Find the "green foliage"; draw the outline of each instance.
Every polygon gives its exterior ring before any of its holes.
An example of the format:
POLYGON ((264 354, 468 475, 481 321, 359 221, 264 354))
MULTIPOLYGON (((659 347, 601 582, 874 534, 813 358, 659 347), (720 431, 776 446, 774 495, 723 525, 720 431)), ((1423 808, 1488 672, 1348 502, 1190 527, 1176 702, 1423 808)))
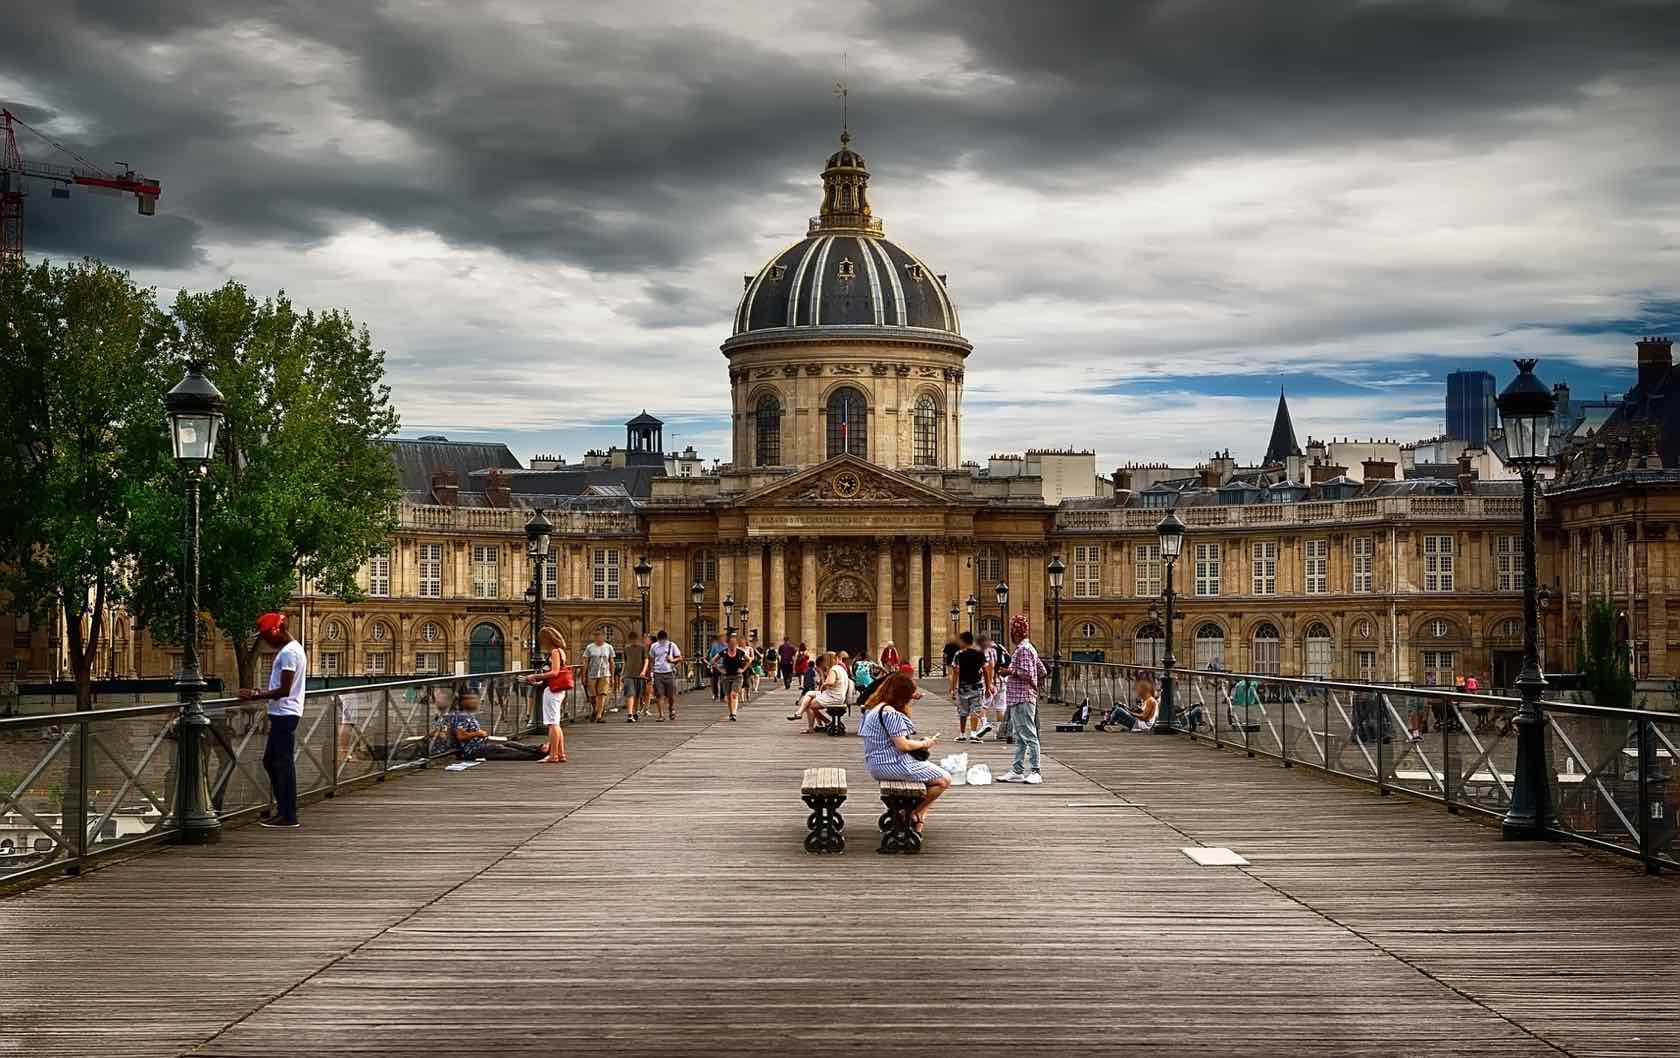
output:
POLYGON ((1603 597, 1592 597, 1586 607, 1584 633, 1578 645, 1578 666, 1581 673, 1581 686, 1593 705, 1621 708, 1631 708, 1635 687, 1635 679, 1632 673, 1629 646, 1618 634, 1618 615, 1614 600, 1603 597))
POLYGON ((45 262, 32 269, 18 264, 0 266, 0 586, 11 598, 10 607, 42 618, 57 608, 64 612, 72 670, 78 678, 78 708, 92 707, 87 684, 104 607, 128 603, 133 498, 146 487, 147 469, 167 447, 163 407, 163 322, 152 291, 138 287, 127 274, 91 260, 55 269, 45 262))
MULTIPOLYGON (((199 359, 228 402, 219 451, 204 481, 201 544, 201 599, 218 627, 231 639, 240 662, 241 682, 249 684, 256 616, 286 606, 301 576, 315 580, 319 592, 354 599, 358 570, 369 555, 385 545, 398 493, 395 467, 381 441, 399 427, 384 381, 384 353, 373 348, 369 335, 342 312, 298 313, 284 294, 258 303, 239 283, 230 282, 214 292, 181 294, 174 304, 166 346, 173 374, 179 375, 188 359, 199 359)), ((139 570, 135 606, 154 636, 179 641, 178 579, 181 560, 182 490, 178 486, 155 488, 137 504, 139 570)), ((153 474, 168 475, 162 464, 153 474)))

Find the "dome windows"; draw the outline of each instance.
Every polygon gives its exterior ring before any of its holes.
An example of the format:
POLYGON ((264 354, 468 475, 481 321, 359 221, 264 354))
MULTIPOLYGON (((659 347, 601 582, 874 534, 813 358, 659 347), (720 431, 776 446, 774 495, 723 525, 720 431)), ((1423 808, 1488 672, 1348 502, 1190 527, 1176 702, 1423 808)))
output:
POLYGON ((932 395, 924 394, 916 402, 913 413, 912 430, 913 442, 912 465, 934 467, 939 465, 938 436, 939 414, 937 405, 932 395))
POLYGON ((867 404, 862 392, 848 385, 835 390, 828 399, 826 409, 827 458, 844 454, 867 458, 867 404))
POLYGON ((854 263, 848 256, 840 260, 837 266, 836 276, 839 279, 848 281, 856 278, 856 272, 854 263))
POLYGON ((775 466, 780 464, 782 403, 775 393, 767 393, 758 400, 755 411, 755 435, 754 466, 775 466))

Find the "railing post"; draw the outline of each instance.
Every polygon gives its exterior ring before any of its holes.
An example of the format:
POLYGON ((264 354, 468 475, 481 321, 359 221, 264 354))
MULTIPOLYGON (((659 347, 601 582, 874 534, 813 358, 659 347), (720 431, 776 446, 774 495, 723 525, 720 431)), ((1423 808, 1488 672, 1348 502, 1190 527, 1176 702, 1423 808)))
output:
POLYGON ((389 688, 385 688, 381 695, 381 741, 382 747, 380 772, 377 781, 384 782, 390 769, 391 748, 390 741, 390 724, 391 694, 389 688))
MULTIPOLYGON (((1337 769, 1331 765, 1331 757, 1332 741, 1330 735, 1330 726, 1328 721, 1329 709, 1329 698, 1327 694, 1321 700, 1321 735, 1323 742, 1323 756, 1326 773, 1334 773, 1337 769)), ((1357 736, 1358 711, 1355 707, 1353 714, 1355 718, 1350 731, 1350 735, 1357 736)), ((1350 694, 1350 704, 1354 700, 1350 694)))
MULTIPOLYGON (((89 723, 84 721, 76 725, 78 733, 76 741, 78 789, 75 793, 74 812, 65 814, 61 821, 60 830, 62 836, 74 842, 73 847, 64 851, 73 856, 73 861, 66 866, 66 874, 79 875, 85 867, 88 858, 87 807, 90 787, 88 778, 91 767, 91 760, 89 723), (75 837, 71 838, 70 828, 73 824, 75 837)), ((180 810, 177 806, 176 821, 179 826, 180 810)))
POLYGON ((1280 703, 1280 757, 1283 768, 1293 768, 1289 756, 1288 726, 1289 710, 1288 705, 1295 703, 1293 688, 1288 691, 1290 698, 1289 704, 1280 703))
MULTIPOLYGON (((1214 719, 1213 725, 1214 729, 1214 744, 1216 748, 1222 748, 1220 705, 1222 704, 1220 700, 1223 684, 1216 683, 1215 688, 1214 719)), ((1230 695, 1226 692, 1224 696, 1226 704, 1230 701, 1230 695)))
POLYGON ((1386 747, 1389 741, 1383 735, 1389 713, 1392 709, 1388 696, 1385 692, 1380 698, 1381 706, 1380 719, 1377 741, 1377 774, 1376 778, 1379 795, 1385 797, 1390 795, 1386 781, 1387 761, 1386 747))
POLYGON ((340 734, 343 724, 342 695, 334 694, 331 700, 331 723, 329 735, 329 752, 328 756, 330 773, 328 787, 324 795, 325 799, 334 799, 336 796, 340 766, 339 755, 340 734))
POLYGON ((1638 809, 1639 813, 1638 838, 1640 855, 1646 874, 1657 874, 1659 868, 1651 847, 1651 804, 1649 787, 1650 769, 1653 754, 1648 731, 1650 722, 1642 718, 1636 721, 1638 736, 1638 809))
MULTIPOLYGON (((1447 723, 1441 726, 1441 740, 1442 744, 1441 759, 1443 794, 1447 811, 1451 814, 1458 814, 1459 806, 1455 800, 1453 777, 1457 769, 1452 763, 1452 734, 1453 724, 1447 723)), ((1459 717, 1458 711, 1454 710, 1455 719, 1459 717)))

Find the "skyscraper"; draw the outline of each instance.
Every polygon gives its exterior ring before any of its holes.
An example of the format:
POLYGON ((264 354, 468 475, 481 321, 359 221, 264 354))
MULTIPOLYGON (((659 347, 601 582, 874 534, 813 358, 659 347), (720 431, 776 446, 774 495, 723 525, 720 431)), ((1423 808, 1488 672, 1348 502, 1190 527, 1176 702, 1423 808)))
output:
POLYGON ((1496 423, 1495 380, 1491 373, 1484 371, 1457 371, 1447 375, 1446 406, 1445 404, 1447 437, 1479 446, 1485 445, 1489 431, 1496 423))

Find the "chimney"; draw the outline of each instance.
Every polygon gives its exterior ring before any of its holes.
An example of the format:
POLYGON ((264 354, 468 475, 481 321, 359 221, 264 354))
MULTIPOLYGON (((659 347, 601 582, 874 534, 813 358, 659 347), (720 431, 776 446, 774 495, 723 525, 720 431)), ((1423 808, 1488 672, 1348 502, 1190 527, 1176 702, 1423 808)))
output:
POLYGON ((1366 459, 1362 463, 1364 481, 1396 480, 1396 464, 1392 461, 1381 459, 1366 459))
POLYGON ((1313 464, 1310 469, 1310 479, 1309 484, 1315 485, 1345 475, 1347 471, 1347 467, 1326 462, 1313 464))
POLYGON ((447 506, 457 506, 459 488, 453 472, 439 468, 432 471, 431 478, 431 489, 434 500, 437 504, 447 506))
POLYGON ((1466 454, 1461 454, 1456 462, 1458 467, 1457 480, 1458 493, 1462 495, 1471 495, 1474 490, 1473 486, 1478 477, 1477 473, 1472 467, 1470 457, 1466 454))
POLYGON ((511 490, 507 475, 498 469, 491 472, 487 477, 485 488, 486 498, 490 507, 505 509, 511 507, 511 490))
POLYGON ((1650 390, 1660 383, 1672 366, 1671 340, 1667 337, 1653 336, 1641 338, 1637 342, 1638 354, 1637 358, 1638 366, 1636 385, 1643 389, 1650 390))
POLYGON ((1131 492, 1133 488, 1133 472, 1127 468, 1118 468, 1111 474, 1116 493, 1125 492, 1131 492))
POLYGON ((1221 472, 1217 466, 1206 466, 1201 468, 1200 472, 1201 486, 1207 489, 1217 489, 1221 483, 1221 472))

